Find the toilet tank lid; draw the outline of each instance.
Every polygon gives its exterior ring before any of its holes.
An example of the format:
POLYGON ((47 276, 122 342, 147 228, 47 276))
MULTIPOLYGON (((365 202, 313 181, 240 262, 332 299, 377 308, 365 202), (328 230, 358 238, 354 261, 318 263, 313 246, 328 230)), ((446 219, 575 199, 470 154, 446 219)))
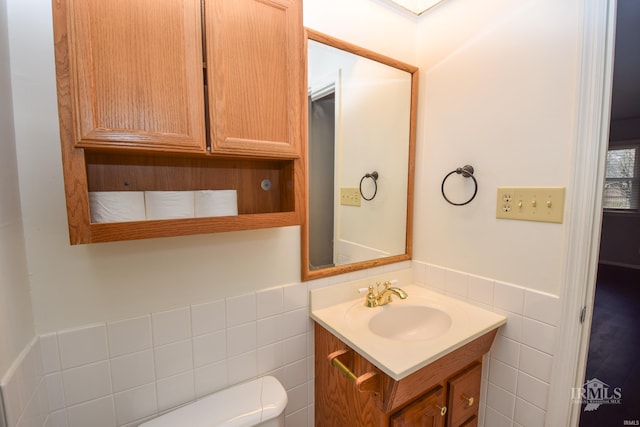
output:
POLYGON ((262 391, 261 395, 262 403, 262 411, 261 422, 276 418, 280 415, 285 408, 288 401, 288 397, 286 391, 278 380, 272 376, 266 376, 262 378, 262 391))
POLYGON ((271 376, 266 376, 256 380, 231 387, 212 394, 192 403, 188 404, 140 425, 140 427, 174 427, 180 425, 195 427, 249 427, 277 417, 281 414, 287 403, 287 393, 277 379, 271 376))

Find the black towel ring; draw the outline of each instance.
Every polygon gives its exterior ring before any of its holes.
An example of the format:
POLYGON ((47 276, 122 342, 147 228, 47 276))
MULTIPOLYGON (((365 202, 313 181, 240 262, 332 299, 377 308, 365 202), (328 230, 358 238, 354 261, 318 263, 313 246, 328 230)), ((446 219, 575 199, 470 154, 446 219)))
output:
POLYGON ((367 173, 361 178, 359 186, 359 190, 362 198, 367 201, 370 201, 374 199, 377 193, 378 188, 377 185, 377 180, 379 176, 378 172, 376 171, 371 172, 373 173, 367 173), (373 180, 374 186, 374 191, 373 195, 369 198, 368 197, 364 196, 362 188, 363 182, 365 178, 370 178, 373 180))
POLYGON ((475 197, 477 193, 478 189, 478 184, 476 179, 473 174, 474 170, 473 166, 469 165, 465 165, 464 167, 455 169, 446 175, 442 182, 441 189, 442 194, 445 200, 452 205, 457 206, 462 206, 467 204, 471 202, 475 197), (465 202, 461 203, 455 203, 448 199, 445 193, 444 188, 445 182, 453 173, 460 174, 465 178, 472 178, 475 187, 474 192, 470 199, 465 202))

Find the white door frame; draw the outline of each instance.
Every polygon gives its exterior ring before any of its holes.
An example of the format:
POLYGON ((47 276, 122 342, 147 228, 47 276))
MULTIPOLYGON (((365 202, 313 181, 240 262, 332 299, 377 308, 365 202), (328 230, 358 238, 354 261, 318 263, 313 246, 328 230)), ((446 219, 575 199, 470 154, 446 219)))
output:
POLYGON ((616 0, 582 0, 582 36, 577 93, 576 130, 571 165, 571 179, 567 194, 567 236, 565 242, 563 283, 561 297, 562 310, 554 360, 546 421, 546 427, 569 426, 578 426, 581 405, 572 403, 572 388, 581 387, 584 383, 598 260, 602 217, 602 191, 606 153, 608 145, 615 33, 615 20, 616 0), (583 307, 587 308, 584 323, 580 323, 580 314, 583 307))

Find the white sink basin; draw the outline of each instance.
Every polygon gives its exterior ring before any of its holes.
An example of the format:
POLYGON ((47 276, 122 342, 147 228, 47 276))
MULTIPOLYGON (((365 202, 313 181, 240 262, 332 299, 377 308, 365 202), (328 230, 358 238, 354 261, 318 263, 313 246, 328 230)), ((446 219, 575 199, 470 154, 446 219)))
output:
POLYGON ((409 295, 403 300, 395 298, 387 305, 371 308, 365 306, 364 294, 357 292, 369 283, 371 279, 316 289, 311 292, 311 317, 317 322, 394 379, 399 380, 465 344, 497 328, 506 322, 505 317, 415 285, 403 284, 398 285, 409 295))
POLYGON ((428 306, 408 305, 395 305, 389 304, 384 310, 377 313, 369 320, 368 327, 375 334, 390 339, 402 341, 406 341, 425 340, 434 338, 443 334, 451 327, 452 321, 451 317, 443 311, 437 308, 428 306))
POLYGON ((358 331, 364 331, 389 340, 406 342, 430 340, 438 337, 448 332, 452 326, 453 322, 451 309, 443 305, 418 295, 412 294, 405 300, 394 299, 391 303, 373 308, 367 307, 360 300, 354 303, 345 311, 345 327, 358 331))

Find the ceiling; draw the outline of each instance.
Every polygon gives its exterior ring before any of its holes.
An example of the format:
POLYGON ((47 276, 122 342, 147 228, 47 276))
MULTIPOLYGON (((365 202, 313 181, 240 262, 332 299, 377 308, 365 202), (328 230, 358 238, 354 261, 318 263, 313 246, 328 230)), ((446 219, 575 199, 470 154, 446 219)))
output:
POLYGON ((614 70, 612 100, 611 120, 620 120, 640 117, 640 0, 618 0, 618 9, 617 13, 614 70))
POLYGON ((444 0, 387 0, 417 15, 421 15, 422 14, 444 0))

